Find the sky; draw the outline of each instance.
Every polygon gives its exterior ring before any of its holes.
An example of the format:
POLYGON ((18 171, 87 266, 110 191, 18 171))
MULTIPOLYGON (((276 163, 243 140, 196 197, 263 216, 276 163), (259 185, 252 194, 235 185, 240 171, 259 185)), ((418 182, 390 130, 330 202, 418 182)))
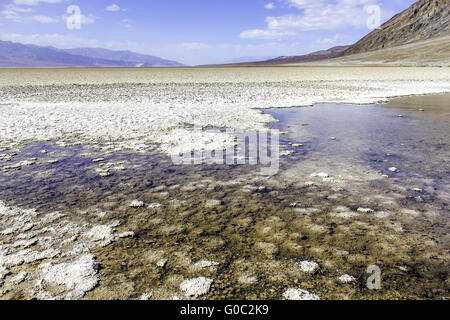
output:
POLYGON ((116 50, 128 50, 153 55, 191 65, 218 63, 240 60, 304 54, 336 46, 354 43, 393 16, 412 5, 417 0, 111 0, 0 0, 0 40, 61 48, 100 47, 116 50))

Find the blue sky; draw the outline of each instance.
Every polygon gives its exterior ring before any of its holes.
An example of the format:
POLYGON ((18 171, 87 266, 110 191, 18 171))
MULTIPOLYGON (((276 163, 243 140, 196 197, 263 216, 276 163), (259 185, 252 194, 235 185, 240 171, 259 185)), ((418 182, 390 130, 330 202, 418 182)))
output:
POLYGON ((154 55, 192 65, 198 64, 219 63, 242 57, 272 57, 284 55, 298 55, 335 46, 354 42, 371 31, 369 28, 376 19, 378 7, 382 22, 413 4, 416 0, 111 0, 0 0, 0 39, 40 45, 49 45, 61 48, 88 47, 103 47, 111 49, 130 50, 154 55), (68 7, 74 5, 80 9, 80 28, 68 28, 67 22, 75 11, 67 12, 68 7))

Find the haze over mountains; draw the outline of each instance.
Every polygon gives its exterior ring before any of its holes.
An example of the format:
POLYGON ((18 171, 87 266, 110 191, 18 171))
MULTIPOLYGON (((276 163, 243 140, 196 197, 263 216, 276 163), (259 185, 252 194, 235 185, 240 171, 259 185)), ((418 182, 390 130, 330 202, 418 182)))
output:
POLYGON ((182 66, 182 64, 175 61, 166 60, 155 56, 138 54, 130 51, 116 51, 104 49, 85 48, 64 50, 51 47, 42 47, 34 45, 26 45, 12 42, 0 41, 0 67, 153 67, 162 66, 167 67, 182 66))

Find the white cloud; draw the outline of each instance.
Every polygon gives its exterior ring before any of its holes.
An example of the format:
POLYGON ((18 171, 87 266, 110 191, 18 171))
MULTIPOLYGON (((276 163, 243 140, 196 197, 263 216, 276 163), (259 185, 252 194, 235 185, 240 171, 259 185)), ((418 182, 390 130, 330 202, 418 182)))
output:
POLYGON ((10 20, 16 22, 23 22, 23 19, 21 13, 28 13, 33 11, 33 9, 29 8, 24 8, 18 7, 13 4, 8 4, 3 6, 3 10, 0 10, 0 20, 10 20))
POLYGON ((9 20, 16 22, 20 22, 22 21, 22 17, 14 10, 9 9, 5 9, 5 10, 0 11, 0 16, 2 19, 9 20))
POLYGON ((31 8, 26 8, 18 7, 14 5, 8 5, 4 7, 10 10, 12 10, 16 12, 25 13, 33 12, 33 9, 31 8))
POLYGON ((59 21, 59 19, 41 15, 36 15, 35 17, 34 15, 32 19, 37 22, 45 24, 54 23, 60 22, 59 21))
POLYGON ((115 12, 115 11, 119 11, 121 10, 120 6, 117 5, 117 4, 113 4, 106 7, 107 12, 108 11, 115 12))
POLYGON ((377 0, 302 0, 284 0, 288 6, 299 10, 299 14, 290 14, 279 16, 270 16, 266 18, 267 29, 244 30, 241 34, 241 38, 257 38, 266 39, 289 35, 304 31, 332 30, 336 30, 349 27, 356 28, 361 28, 366 26, 368 16, 364 9, 368 4, 376 4, 377 0))
POLYGON ((13 0, 13 3, 17 5, 22 5, 35 6, 39 4, 39 3, 43 3, 54 4, 62 2, 66 0, 13 0))
POLYGON ((264 7, 267 9, 274 9, 275 7, 275 5, 272 1, 271 3, 267 3, 264 7))

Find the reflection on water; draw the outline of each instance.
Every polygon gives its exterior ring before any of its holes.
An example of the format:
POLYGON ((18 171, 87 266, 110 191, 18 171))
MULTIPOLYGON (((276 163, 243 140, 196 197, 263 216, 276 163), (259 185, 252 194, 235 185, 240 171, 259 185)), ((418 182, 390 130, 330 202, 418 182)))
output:
POLYGON ((450 169, 449 161, 450 151, 448 147, 448 138, 450 134, 450 110, 448 95, 443 95, 438 98, 429 98, 426 105, 427 98, 421 97, 400 99, 387 105, 370 105, 366 106, 325 104, 307 108, 278 109, 265 111, 281 121, 272 126, 281 130, 288 130, 289 134, 285 137, 285 141, 293 141, 305 144, 305 149, 312 152, 319 157, 332 158, 334 162, 341 161, 350 164, 355 162, 365 164, 368 160, 379 163, 386 159, 389 165, 398 167, 405 176, 415 175, 427 178, 442 180, 447 177, 450 169), (411 104, 405 103, 413 99, 424 100, 423 103, 411 104))
POLYGON ((450 148, 448 144, 450 133, 450 119, 449 94, 432 97, 419 97, 399 99, 386 105, 370 105, 366 106, 350 105, 335 105, 327 104, 306 108, 277 109, 266 111, 281 121, 272 127, 282 130, 288 130, 289 134, 285 136, 284 143, 304 144, 300 150, 304 155, 298 154, 287 171, 297 179, 308 172, 308 167, 353 179, 366 181, 370 179, 370 173, 378 173, 409 189, 426 189, 430 191, 429 197, 439 195, 446 204, 449 199, 450 148), (397 168, 393 173, 389 168, 397 168))
MULTIPOLYGON (((280 299, 288 288, 303 288, 325 299, 404 298, 448 298, 449 245, 448 241, 449 161, 450 111, 448 94, 434 97, 415 97, 399 99, 388 104, 363 106, 325 104, 312 107, 263 110, 281 121, 271 125, 288 133, 281 137, 282 149, 292 151, 291 156, 283 157, 279 174, 273 177, 260 177, 255 166, 175 166, 167 157, 150 152, 144 155, 116 154, 94 162, 104 156, 88 146, 58 146, 53 143, 32 143, 10 161, 0 161, 0 199, 11 205, 48 212, 58 210, 86 223, 99 224, 114 220, 120 220, 119 231, 133 231, 134 235, 93 250, 101 266, 99 286, 86 294, 86 298, 136 298, 151 291, 153 299, 169 299, 183 295, 180 285, 183 280, 203 276, 212 279, 211 289, 201 298, 280 299), (375 264, 382 269, 382 289, 373 291, 366 287, 367 268, 375 264), (136 199, 161 207, 130 208, 127 204, 136 199), (35 162, 18 168, 4 169, 23 161, 35 162), (302 261, 317 263, 317 267, 307 271, 302 261)), ((25 283, 5 294, 3 298, 20 297, 29 298, 25 283)), ((24 265, 13 271, 18 272, 28 266, 24 265)))

